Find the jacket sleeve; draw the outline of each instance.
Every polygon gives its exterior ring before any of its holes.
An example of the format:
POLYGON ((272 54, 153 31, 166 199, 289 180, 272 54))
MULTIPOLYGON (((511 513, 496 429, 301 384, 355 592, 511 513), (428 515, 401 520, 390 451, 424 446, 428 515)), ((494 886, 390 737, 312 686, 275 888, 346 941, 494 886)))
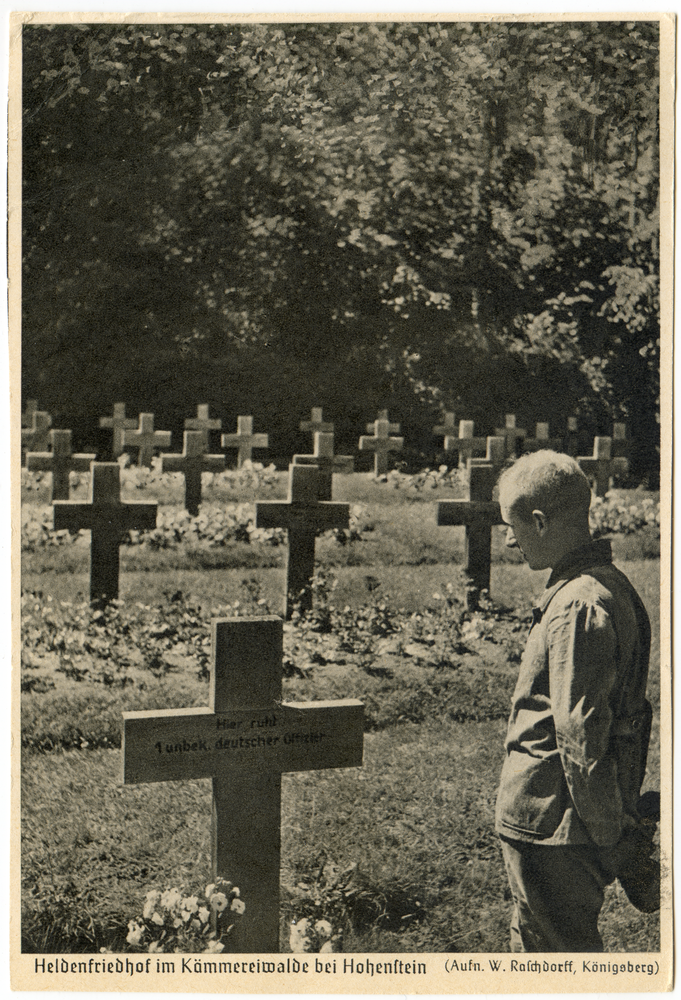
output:
POLYGON ((577 812, 594 842, 600 846, 614 845, 621 837, 623 819, 622 800, 617 778, 617 762, 610 748, 613 717, 610 705, 610 696, 617 677, 617 640, 611 617, 599 602, 572 601, 548 621, 549 671, 550 695, 558 748, 569 792, 577 812))

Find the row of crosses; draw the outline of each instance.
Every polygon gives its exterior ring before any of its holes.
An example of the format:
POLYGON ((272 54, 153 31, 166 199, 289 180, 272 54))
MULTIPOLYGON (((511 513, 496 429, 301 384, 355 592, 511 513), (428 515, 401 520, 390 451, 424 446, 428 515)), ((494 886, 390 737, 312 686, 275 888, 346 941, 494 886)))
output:
MULTIPOLYGON (((519 452, 532 452, 546 448, 565 451, 575 456, 595 486, 597 496, 605 495, 612 477, 626 473, 629 442, 624 423, 615 423, 612 438, 596 437, 592 456, 577 456, 577 419, 569 417, 566 438, 550 437, 548 423, 537 423, 534 438, 530 438, 524 429, 517 427, 515 415, 507 414, 504 428, 496 428, 494 436, 504 438, 505 457, 516 457, 519 452)), ((28 470, 53 472, 53 499, 67 499, 69 472, 85 470, 95 455, 71 453, 71 431, 50 430, 52 419, 47 412, 38 410, 36 400, 29 400, 22 421, 22 443, 28 470)), ((225 455, 209 453, 209 432, 221 429, 221 420, 210 417, 208 404, 199 404, 196 417, 186 419, 182 453, 176 454, 162 453, 161 471, 182 473, 185 479, 185 507, 192 515, 197 514, 201 499, 201 476, 203 472, 221 472, 226 466, 225 455)), ((125 403, 115 403, 113 416, 100 418, 100 427, 113 430, 113 457, 118 457, 127 449, 137 449, 139 465, 151 467, 154 451, 170 446, 171 432, 154 430, 154 414, 142 412, 137 421, 125 416, 125 403)), ((311 412, 311 420, 301 421, 300 428, 313 434, 314 450, 311 456, 295 455, 293 464, 316 464, 324 473, 329 500, 332 473, 346 474, 355 470, 351 456, 334 456, 333 451, 333 423, 323 420, 323 409, 314 407, 311 412)), ((400 425, 389 420, 388 410, 382 410, 375 421, 367 424, 367 433, 359 438, 359 451, 374 453, 374 473, 378 476, 387 473, 389 454, 402 449, 404 441, 399 435, 400 425)), ((433 434, 444 437, 443 448, 446 453, 457 452, 460 465, 485 454, 488 438, 474 435, 474 421, 461 420, 456 427, 454 413, 447 411, 443 423, 433 428, 433 434)), ((251 460, 253 449, 267 449, 269 440, 267 434, 253 432, 253 417, 238 416, 237 433, 221 435, 222 448, 238 450, 237 468, 251 460)))

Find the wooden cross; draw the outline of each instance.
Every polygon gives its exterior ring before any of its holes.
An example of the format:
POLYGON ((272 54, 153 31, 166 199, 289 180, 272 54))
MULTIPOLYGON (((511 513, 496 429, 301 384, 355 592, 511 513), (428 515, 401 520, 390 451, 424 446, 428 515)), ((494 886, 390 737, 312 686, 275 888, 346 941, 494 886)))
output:
POLYGON ((49 438, 49 432, 52 422, 52 418, 50 414, 45 411, 33 411, 32 416, 32 421, 30 427, 21 429, 22 464, 25 464, 25 456, 28 451, 35 452, 44 452, 48 450, 49 438))
POLYGON ((131 430, 137 427, 137 421, 132 418, 127 418, 125 414, 126 404, 121 402, 113 403, 113 417, 104 416, 99 418, 99 427, 105 429, 113 429, 112 456, 117 459, 123 452, 124 447, 123 442, 123 434, 125 430, 131 430))
POLYGON ((390 422, 389 417, 389 411, 385 409, 378 411, 377 417, 377 421, 371 422, 367 423, 366 428, 367 434, 372 434, 375 432, 376 422, 379 421, 386 421, 390 424, 388 429, 390 434, 399 434, 400 430, 400 423, 390 422))
POLYGON ((390 423, 386 416, 386 420, 379 418, 372 424, 367 424, 367 431, 373 431, 373 436, 359 436, 359 451, 371 451, 375 452, 374 465, 374 473, 377 477, 388 472, 388 452, 402 450, 404 437, 389 437, 390 433, 400 430, 400 424, 390 423))
POLYGON ((139 424, 136 430, 123 429, 123 444, 124 448, 132 447, 138 449, 138 465, 151 468, 154 451, 160 448, 170 447, 171 441, 171 432, 167 431, 154 430, 154 413, 140 413, 139 418, 139 424))
POLYGON ((474 421, 462 420, 459 424, 459 437, 452 439, 452 450, 458 451, 459 459, 459 466, 470 461, 473 457, 474 451, 485 452, 487 448, 487 438, 483 437, 474 437, 474 421))
POLYGON ((465 500, 439 502, 437 520, 438 526, 466 526, 464 569, 468 580, 467 589, 467 608, 474 611, 478 606, 481 591, 490 589, 491 561, 491 527, 503 523, 499 504, 492 501, 492 492, 505 457, 506 440, 502 437, 489 439, 486 459, 472 459, 469 464, 469 497, 465 500))
POLYGON ((512 457, 516 457, 518 452, 518 441, 526 437, 527 432, 523 429, 516 426, 516 416, 513 414, 506 414, 504 428, 495 428, 495 435, 506 438, 506 455, 512 457))
POLYGON ((455 423, 455 416, 454 412, 447 411, 445 415, 443 423, 433 427, 432 431, 435 436, 444 436, 443 451, 448 452, 455 449, 455 443, 457 436, 457 429, 455 423))
POLYGON ((289 469, 289 490, 287 502, 256 502, 256 526, 260 528, 286 528, 288 532, 288 557, 285 605, 287 619, 291 617, 294 603, 298 604, 301 611, 311 610, 312 604, 311 581, 314 575, 315 537, 318 533, 335 528, 347 528, 349 524, 349 504, 341 503, 320 502, 319 497, 323 484, 317 466, 290 464, 289 469))
POLYGON ((572 416, 567 418, 567 430, 563 448, 564 452, 574 458, 579 454, 579 442, 578 421, 577 417, 572 416))
POLYGON ((627 437, 626 428, 626 423, 614 422, 613 427, 611 450, 611 454, 613 458, 629 458, 631 442, 627 437))
POLYGON ((213 789, 212 828, 212 876, 238 885, 246 911, 226 942, 231 953, 278 953, 280 912, 281 774, 291 772, 362 766, 364 717, 362 702, 353 699, 320 702, 282 703, 282 620, 276 616, 214 619, 212 623, 212 663, 209 707, 128 712, 123 714, 123 780, 124 784, 211 778, 213 789))
POLYGON ((263 433, 253 434, 253 416, 238 416, 237 425, 237 434, 223 434, 221 440, 221 447, 231 449, 238 449, 237 468, 241 468, 246 460, 250 462, 253 448, 265 449, 269 447, 268 434, 263 433))
POLYGON ((193 430, 184 432, 182 454, 161 454, 161 468, 163 472, 178 472, 184 475, 185 483, 185 508, 193 517, 198 515, 202 491, 202 471, 213 472, 224 470, 226 461, 224 454, 205 454, 207 431, 193 430))
POLYGON ((26 406, 24 411, 21 416, 21 428, 28 428, 32 427, 33 421, 33 415, 38 409, 38 402, 34 399, 28 399, 26 402, 26 406))
POLYGON ((311 420, 301 421, 299 426, 301 431, 308 431, 314 435, 317 433, 328 433, 333 434, 334 430, 334 423, 323 421, 323 409, 319 407, 313 407, 311 410, 311 420))
POLYGON ((184 424, 185 430, 196 431, 202 431, 204 439, 204 451, 208 452, 209 444, 209 435, 210 431, 221 430, 222 424, 221 419, 209 417, 209 404, 197 404, 197 416, 194 418, 186 418, 184 424))
POLYGON ((611 451, 612 439, 608 437, 594 437, 593 456, 583 456, 576 459, 585 475, 589 478, 598 497, 604 497, 609 490, 611 478, 616 475, 625 474, 628 469, 628 462, 626 458, 620 457, 612 457, 611 451))
POLYGON ((315 432, 314 437, 314 448, 312 456, 299 454, 293 456, 293 465, 315 465, 319 470, 320 487, 318 499, 322 501, 330 501, 332 497, 332 473, 349 474, 354 471, 354 460, 352 456, 340 456, 334 455, 334 433, 315 432))
POLYGON ((523 452, 532 453, 546 449, 557 451, 561 451, 563 443, 561 438, 549 438, 549 424, 546 422, 540 422, 536 423, 535 439, 525 438, 523 441, 523 452))
POLYGON ((95 454, 82 453, 72 454, 72 430, 50 430, 49 435, 52 446, 52 452, 28 452, 26 456, 26 464, 29 471, 52 471, 52 483, 51 500, 69 500, 69 477, 70 471, 88 471, 92 462, 97 458, 95 454))
POLYGON ((53 505, 54 530, 91 530, 90 563, 90 599, 92 603, 101 604, 117 598, 119 589, 119 548, 124 531, 152 529, 156 526, 157 502, 120 502, 120 467, 117 462, 105 463, 92 462, 91 467, 90 498, 88 503, 73 501, 55 501, 53 505))

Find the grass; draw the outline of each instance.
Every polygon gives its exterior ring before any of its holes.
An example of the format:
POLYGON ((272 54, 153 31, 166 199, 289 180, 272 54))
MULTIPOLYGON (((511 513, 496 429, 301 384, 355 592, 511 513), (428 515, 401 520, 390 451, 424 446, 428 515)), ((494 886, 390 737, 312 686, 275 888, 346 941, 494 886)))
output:
MULTIPOLYGON (((287 700, 361 697, 366 706, 365 760, 362 769, 302 773, 283 777, 281 947, 286 950, 290 920, 301 915, 329 918, 348 952, 506 951, 510 899, 493 825, 493 807, 501 760, 506 717, 525 625, 511 631, 543 589, 546 574, 532 572, 495 539, 491 590, 498 608, 513 609, 513 616, 490 611, 491 634, 450 646, 445 663, 373 645, 371 655, 328 656, 329 637, 301 631, 284 684, 287 700)), ((22 855, 24 950, 46 952, 124 949, 127 921, 137 914, 149 887, 203 889, 210 873, 210 784, 196 781, 125 787, 120 785, 120 713, 130 708, 201 705, 207 702, 208 682, 189 658, 150 671, 146 662, 116 663, 120 647, 84 650, 72 658, 66 675, 60 648, 24 672, 37 683, 23 696, 22 855)), ((371 509, 368 541, 341 547, 328 538, 318 541, 318 565, 337 578, 333 605, 355 609, 358 621, 368 605, 403 609, 398 621, 433 632, 450 621, 440 595, 461 590, 461 530, 437 528, 421 502, 407 502, 394 490, 389 505, 371 509)), ((240 601, 241 610, 280 610, 283 586, 282 549, 242 545, 230 549, 227 561, 207 566, 185 552, 123 551, 122 595, 125 607, 173 604, 170 598, 180 590, 197 606, 197 634, 207 635, 211 609, 240 601)), ((69 549, 25 557, 23 587, 44 593, 41 607, 82 599, 87 592, 86 552, 69 549)), ((659 565, 646 542, 634 535, 615 540, 615 554, 648 606, 654 626, 649 697, 659 707, 659 565)), ((659 918, 637 913, 616 883, 608 889, 601 924, 607 951, 655 951, 659 946, 659 918)), ((657 714, 648 768, 651 787, 659 787, 659 738, 657 714)))

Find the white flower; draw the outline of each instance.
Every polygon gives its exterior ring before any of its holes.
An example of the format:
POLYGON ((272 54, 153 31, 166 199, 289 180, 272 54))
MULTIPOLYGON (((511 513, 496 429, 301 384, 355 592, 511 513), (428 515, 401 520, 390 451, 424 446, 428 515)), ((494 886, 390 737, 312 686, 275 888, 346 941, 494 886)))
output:
POLYGON ((153 923, 161 927, 164 923, 164 919, 156 910, 150 918, 153 923))
POLYGON ((195 895, 190 897, 184 897, 181 902, 180 907, 183 918, 186 922, 190 919, 191 915, 198 911, 198 899, 195 895))
POLYGON ((150 919, 154 911, 158 905, 161 897, 161 894, 159 890, 152 890, 147 893, 144 906, 143 913, 144 919, 150 919))
POLYGON ((234 898, 231 904, 230 909, 235 912, 239 914, 243 914, 245 910, 245 905, 243 901, 238 898, 234 898))
POLYGON ((225 945, 221 941, 213 940, 208 945, 205 950, 205 953, 213 954, 216 953, 221 953, 224 949, 225 945))
POLYGON ((217 892, 212 895, 209 901, 212 909, 219 913, 223 912, 226 908, 228 904, 227 896, 221 892, 217 892))
POLYGON ((328 940, 319 948, 319 953, 333 953, 334 949, 332 940, 328 940))
POLYGON ((292 953, 301 953, 309 950, 310 944, 307 937, 308 923, 306 917, 298 922, 291 925, 289 943, 292 953))
POLYGON ((168 910, 172 910, 180 904, 182 897, 182 895, 177 888, 172 888, 164 891, 161 897, 161 906, 168 910))
POLYGON ((144 933, 145 928, 132 919, 128 924, 128 933, 126 937, 126 941, 133 946, 139 946, 144 933))
POLYGON ((331 938, 333 931, 331 924, 325 920, 318 920, 315 925, 315 931, 323 938, 331 938))
POLYGON ((215 883, 210 883, 212 884, 207 885, 205 891, 205 896, 208 900, 212 896, 216 888, 215 883))
POLYGON ((198 909, 198 919, 204 924, 208 922, 210 914, 210 911, 204 905, 198 909))

